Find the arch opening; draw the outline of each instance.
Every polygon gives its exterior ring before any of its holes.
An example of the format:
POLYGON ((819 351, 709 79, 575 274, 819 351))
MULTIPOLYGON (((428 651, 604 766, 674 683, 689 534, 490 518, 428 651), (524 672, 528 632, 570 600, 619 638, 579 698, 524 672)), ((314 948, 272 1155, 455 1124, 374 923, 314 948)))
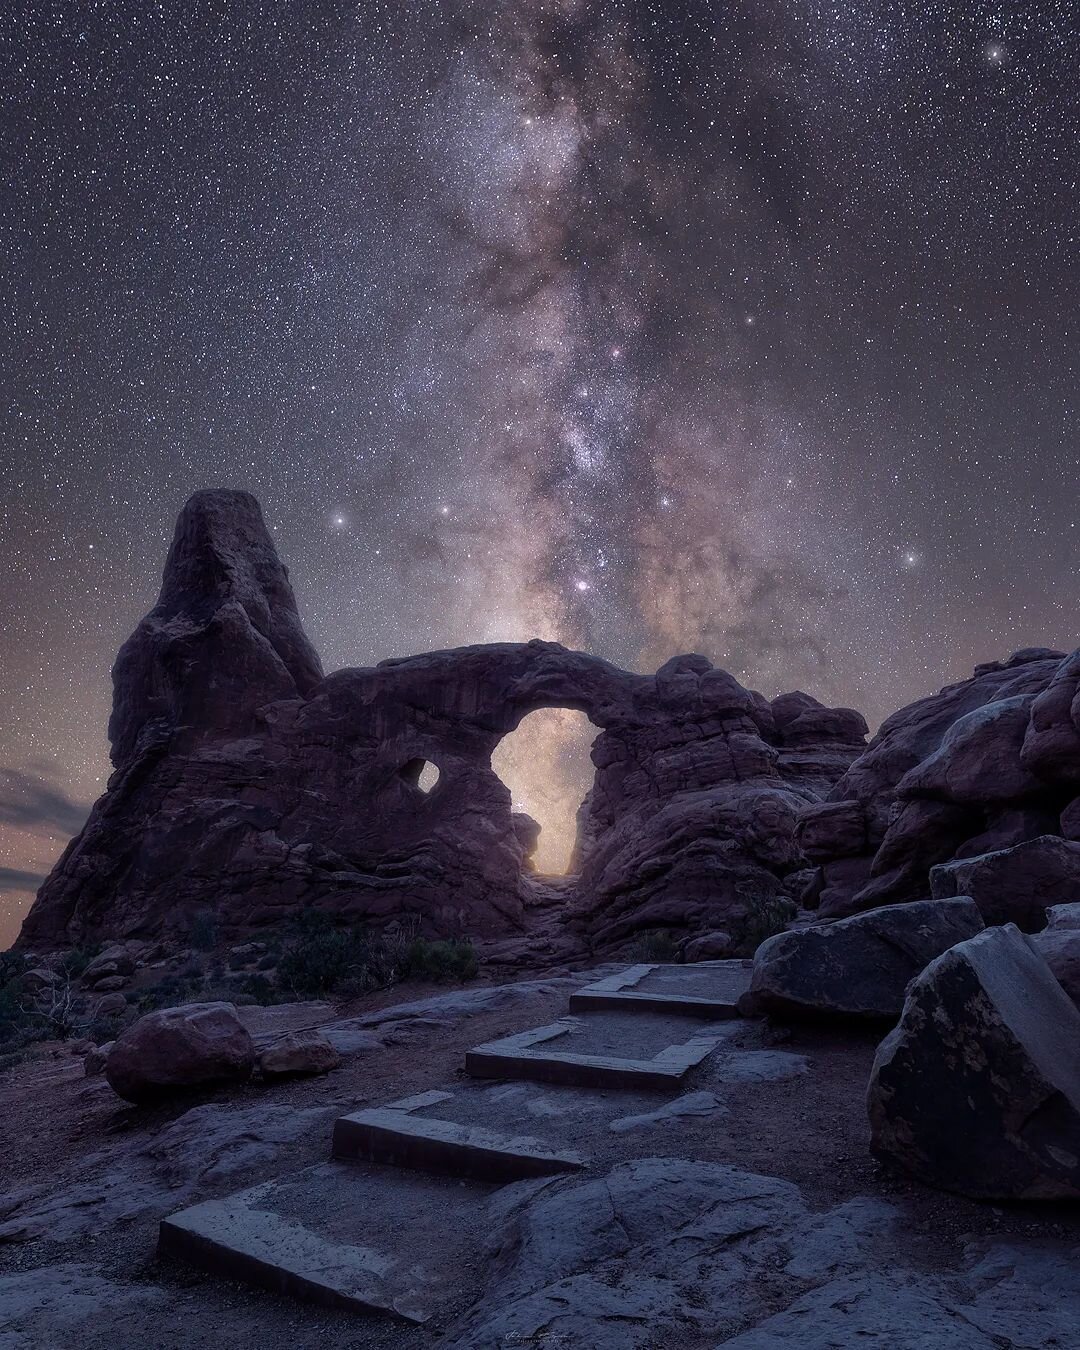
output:
POLYGON ((531 862, 533 869, 541 875, 563 875, 569 871, 577 838, 577 812, 594 781, 595 771, 589 754, 599 730, 583 712, 563 707, 546 707, 525 716, 514 730, 503 737, 492 756, 492 767, 511 793, 513 811, 531 817, 541 827, 531 862))
POLYGON ((414 758, 403 765, 399 771, 400 776, 411 786, 415 787, 426 795, 430 793, 440 781, 441 773, 437 765, 430 761, 419 758, 414 758))

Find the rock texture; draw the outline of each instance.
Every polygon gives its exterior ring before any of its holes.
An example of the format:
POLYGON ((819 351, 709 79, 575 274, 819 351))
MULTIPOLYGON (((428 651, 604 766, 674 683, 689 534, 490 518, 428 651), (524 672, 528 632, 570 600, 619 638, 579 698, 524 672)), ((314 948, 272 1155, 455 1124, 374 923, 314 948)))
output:
POLYGON ((231 1003, 194 1003, 148 1013, 121 1033, 109 1053, 105 1065, 105 1076, 116 1093, 127 1100, 138 1104, 182 1091, 228 1081, 243 1081, 249 1077, 255 1065, 255 1046, 231 1003))
POLYGON ((794 835, 800 810, 821 800, 864 747, 865 722, 852 710, 827 708, 802 692, 767 701, 697 655, 676 657, 651 677, 628 673, 596 658, 549 643, 505 644, 436 652, 325 676, 300 624, 291 588, 253 498, 241 492, 203 492, 191 499, 180 516, 157 604, 122 649, 115 665, 111 736, 114 770, 108 789, 41 889, 19 939, 24 948, 166 935, 180 942, 195 924, 213 921, 220 936, 235 940, 311 905, 341 920, 381 923, 414 915, 427 935, 481 937, 527 931, 538 909, 557 907, 583 943, 601 949, 625 942, 643 928, 671 927, 688 935, 724 929, 738 945, 806 861, 794 835), (575 882, 555 888, 531 872, 535 824, 512 811, 509 792, 490 767, 493 748, 531 711, 552 706, 581 710, 601 729, 593 748, 596 781, 580 812, 575 882), (431 793, 417 785, 425 761, 441 772, 431 793))
POLYGON ((973 900, 962 897, 948 900, 918 902, 881 908, 830 924, 781 933, 763 942, 755 955, 751 986, 739 1007, 783 1018, 831 1017, 893 1021, 900 1015, 908 982, 942 952, 982 930, 983 921, 973 900))
POLYGON ((329 1072, 341 1064, 341 1056, 326 1037, 317 1032, 291 1032, 276 1040, 259 1054, 258 1065, 264 1078, 269 1079, 285 1077, 318 1075, 329 1072))
POLYGON ((798 841, 819 872, 803 893, 804 903, 817 904, 823 917, 835 918, 884 905, 924 899, 928 895, 971 894, 989 923, 1014 922, 1029 931, 1043 926, 1043 907, 1068 898, 1076 873, 1071 849, 1060 842, 1080 837, 1080 651, 1069 656, 1043 648, 1019 650, 1006 660, 979 666, 972 677, 897 712, 884 723, 868 748, 820 802, 804 808, 798 827, 798 841), (1025 885, 1019 878, 1030 867, 1037 874, 1025 885), (977 886, 972 879, 976 871, 986 884, 977 886))
POLYGON ((981 1199, 1080 1199, 1080 1015, 1030 941, 1010 925, 984 932, 941 955, 912 983, 900 1022, 877 1050, 868 1095, 873 1151, 934 1186, 981 1199))

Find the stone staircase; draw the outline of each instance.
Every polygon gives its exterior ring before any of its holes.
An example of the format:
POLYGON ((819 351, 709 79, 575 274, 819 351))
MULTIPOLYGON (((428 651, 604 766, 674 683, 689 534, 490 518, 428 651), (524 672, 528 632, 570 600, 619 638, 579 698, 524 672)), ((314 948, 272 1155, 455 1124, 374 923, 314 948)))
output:
POLYGON ((465 1083, 344 1115, 334 1125, 331 1161, 178 1212, 160 1223, 159 1251, 217 1274, 317 1302, 422 1323, 447 1308, 489 1225, 492 1203, 505 1188, 610 1164, 629 1150, 622 1122, 650 1118, 660 1094, 676 1094, 693 1072, 738 1031, 735 1004, 749 983, 751 962, 727 961, 685 966, 638 965, 573 993, 568 1017, 474 1048, 465 1055, 465 1083), (523 1119, 543 1127, 543 1139, 521 1132, 523 1119))

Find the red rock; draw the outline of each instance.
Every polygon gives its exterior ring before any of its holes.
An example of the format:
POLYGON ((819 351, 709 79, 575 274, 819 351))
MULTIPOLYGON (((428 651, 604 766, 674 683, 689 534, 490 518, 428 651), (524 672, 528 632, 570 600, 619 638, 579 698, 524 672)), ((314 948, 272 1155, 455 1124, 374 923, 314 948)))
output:
POLYGON ((577 943, 610 948, 649 925, 668 924, 689 935, 724 927, 737 941, 748 920, 748 901, 782 894, 785 875, 804 861, 793 836, 798 809, 828 791, 864 747, 865 723, 854 711, 829 709, 802 692, 768 703, 699 654, 676 656, 651 677, 623 671, 598 658, 539 641, 434 652, 325 676, 300 624, 292 592, 254 499, 243 492, 196 493, 180 515, 157 603, 116 658, 110 735, 115 773, 81 834, 64 852, 27 917, 19 944, 43 946, 136 937, 179 944, 200 924, 230 945, 311 906, 350 924, 417 920, 425 936, 507 938, 527 933, 550 896, 528 865, 536 831, 514 815, 506 788, 491 769, 491 752, 528 712, 548 705, 583 710, 601 731, 593 747, 596 780, 581 810, 577 881, 561 909, 577 943), (417 787, 417 766, 426 760, 441 770, 437 786, 427 795, 417 787))
POLYGON ((132 1102, 145 1102, 174 1092, 230 1081, 246 1081, 255 1064, 255 1049, 251 1037, 241 1023, 233 1004, 219 1002, 195 1004, 150 1012, 122 1032, 110 1052, 105 1069, 107 1079, 117 1094, 132 1102))
POLYGON ((258 1059, 259 1068, 264 1078, 317 1075, 327 1073, 340 1065, 341 1055, 326 1038, 317 1032, 299 1031, 290 1033, 275 1041, 261 1052, 258 1059))

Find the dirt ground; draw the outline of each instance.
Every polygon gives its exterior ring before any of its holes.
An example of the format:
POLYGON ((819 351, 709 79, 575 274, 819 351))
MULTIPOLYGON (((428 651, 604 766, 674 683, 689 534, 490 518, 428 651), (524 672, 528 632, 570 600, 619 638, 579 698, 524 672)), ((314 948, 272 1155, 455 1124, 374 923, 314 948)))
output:
MULTIPOLYGON (((1065 1208, 983 1205, 928 1190, 880 1167, 869 1154, 864 1093, 879 1032, 813 1026, 793 1029, 754 1028, 758 1042, 807 1057, 809 1072, 777 1081, 722 1083, 712 1062, 698 1070, 690 1089, 710 1089, 723 1097, 727 1113, 716 1119, 679 1121, 648 1140, 652 1153, 728 1164, 799 1184, 812 1207, 825 1209, 858 1195, 885 1198, 907 1214, 912 1259, 931 1269, 951 1267, 960 1261, 964 1241, 979 1235, 1050 1238, 1068 1245, 1080 1243, 1080 1215, 1065 1208)), ((117 1318, 89 1305, 77 1341, 90 1350, 144 1345, 179 1350, 225 1345, 280 1350, 319 1345, 326 1350, 426 1346, 437 1342, 446 1320, 420 1328, 313 1307, 162 1261, 156 1255, 157 1212, 136 1215, 65 1243, 42 1238, 0 1245, 0 1277, 75 1262, 132 1290, 160 1291, 150 1311, 117 1318)), ((103 1150, 143 1147, 194 1104, 188 1099, 150 1110, 121 1104, 101 1077, 84 1078, 81 1061, 57 1046, 55 1054, 5 1071, 0 1080, 0 1110, 4 1142, 0 1155, 0 1222, 4 1216, 3 1194, 28 1186, 63 1187, 86 1179, 86 1158, 103 1150)), ((198 1099, 240 1108, 270 1102, 295 1109, 332 1108, 334 1114, 463 1081, 463 1052, 477 1044, 563 1016, 570 985, 563 983, 497 1010, 464 1017, 450 1027, 419 1022, 383 1051, 347 1056, 340 1069, 323 1078, 287 1082, 270 1088, 252 1084, 198 1099)), ((283 1146, 270 1163, 216 1186, 208 1180, 198 1198, 221 1194, 328 1158, 331 1113, 324 1126, 283 1146)), ((446 990, 412 986, 357 1001, 336 1014, 342 1018, 446 990)), ((457 1312, 478 1293, 475 1272, 463 1270, 457 1312)), ((611 1135, 608 1158, 596 1158, 597 1165, 619 1161, 620 1137, 611 1135)), ((4 1312, 0 1308, 0 1347, 46 1344, 4 1338, 4 1312)))

